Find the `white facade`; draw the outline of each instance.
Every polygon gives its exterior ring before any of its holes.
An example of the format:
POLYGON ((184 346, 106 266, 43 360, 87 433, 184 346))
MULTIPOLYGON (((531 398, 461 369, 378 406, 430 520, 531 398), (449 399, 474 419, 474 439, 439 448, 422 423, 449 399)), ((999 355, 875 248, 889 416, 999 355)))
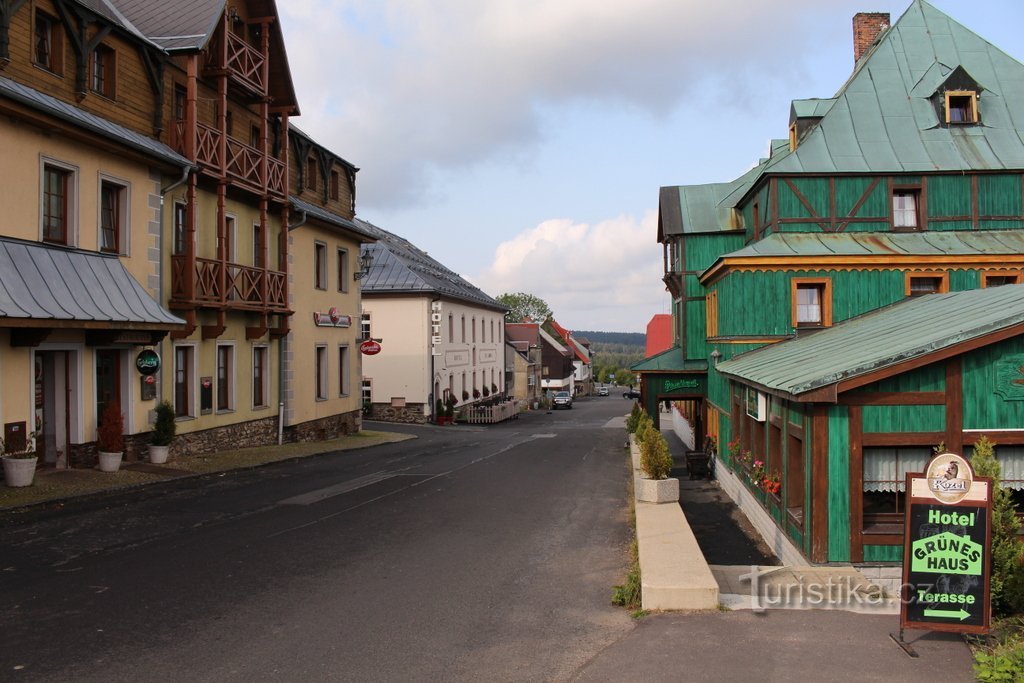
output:
POLYGON ((370 337, 381 342, 380 354, 363 357, 364 399, 368 398, 376 414, 391 408, 428 417, 435 416, 434 401, 451 393, 461 405, 485 399, 504 388, 505 373, 503 312, 463 302, 436 298, 432 295, 395 295, 377 296, 364 292, 363 302, 364 326, 368 323, 370 337))

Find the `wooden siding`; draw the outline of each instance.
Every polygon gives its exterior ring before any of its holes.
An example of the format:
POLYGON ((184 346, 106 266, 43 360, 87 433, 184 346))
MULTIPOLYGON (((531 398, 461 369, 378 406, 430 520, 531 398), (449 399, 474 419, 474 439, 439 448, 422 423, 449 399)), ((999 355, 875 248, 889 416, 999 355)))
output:
POLYGON ((854 390, 851 394, 864 393, 916 392, 940 392, 945 391, 945 374, 941 364, 931 364, 854 390))
MULTIPOLYGON (((1008 356, 1024 357, 1024 338, 1019 337, 970 352, 962 358, 964 429, 975 429, 996 430, 1009 428, 1024 429, 1024 400, 1006 400, 994 391, 998 385, 997 372, 997 363, 1008 356)), ((1024 442, 1024 433, 1020 433, 1022 440, 1024 442)))
POLYGON ((896 405, 874 406, 869 405, 863 407, 863 431, 869 433, 913 433, 946 431, 946 410, 944 405, 896 405))
POLYGON ((851 521, 850 516, 850 453, 848 408, 844 406, 833 406, 828 408, 828 561, 839 562, 850 562, 851 521))
POLYGON ((865 545, 863 549, 864 559, 865 562, 898 562, 902 561, 903 551, 902 545, 865 545))

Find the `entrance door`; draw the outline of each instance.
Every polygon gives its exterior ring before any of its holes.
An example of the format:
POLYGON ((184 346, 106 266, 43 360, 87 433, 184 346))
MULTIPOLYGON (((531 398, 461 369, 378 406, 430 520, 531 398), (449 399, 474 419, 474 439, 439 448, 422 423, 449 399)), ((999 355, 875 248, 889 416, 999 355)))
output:
POLYGON ((108 403, 115 400, 120 407, 121 402, 120 389, 120 362, 121 352, 116 350, 97 350, 95 354, 96 362, 96 416, 97 426, 108 403))
POLYGON ((34 365, 35 395, 35 428, 37 443, 41 464, 62 468, 67 467, 69 451, 68 446, 70 427, 71 405, 71 357, 74 352, 66 351, 37 351, 35 355, 34 365))

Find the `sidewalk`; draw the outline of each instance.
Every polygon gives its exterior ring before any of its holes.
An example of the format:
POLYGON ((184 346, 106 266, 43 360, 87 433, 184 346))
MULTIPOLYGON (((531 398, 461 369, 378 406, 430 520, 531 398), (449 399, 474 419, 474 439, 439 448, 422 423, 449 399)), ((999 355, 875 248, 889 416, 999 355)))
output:
POLYGON ((112 473, 101 472, 97 469, 38 469, 32 486, 20 488, 0 486, 0 512, 31 506, 138 487, 169 480, 200 476, 225 471, 257 467, 271 463, 339 451, 358 449, 416 438, 412 435, 378 431, 364 430, 358 433, 326 441, 294 443, 225 451, 199 456, 173 456, 167 465, 157 465, 142 461, 122 463, 120 471, 112 473))

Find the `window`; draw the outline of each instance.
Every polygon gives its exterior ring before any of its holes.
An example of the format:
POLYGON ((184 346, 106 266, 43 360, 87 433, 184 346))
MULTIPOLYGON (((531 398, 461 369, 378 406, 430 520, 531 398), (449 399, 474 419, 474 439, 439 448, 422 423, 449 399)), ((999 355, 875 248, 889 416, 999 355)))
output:
POLYGON ((194 348, 190 346, 177 346, 175 350, 174 383, 175 415, 179 417, 186 417, 194 414, 193 392, 194 348))
POLYGON ((461 319, 461 339, 462 343, 466 343, 466 321, 464 315, 461 319))
POLYGON ((792 283, 792 324, 793 328, 831 326, 832 322, 831 297, 831 281, 826 279, 793 278, 792 283))
POLYGON ((173 98, 173 118, 177 121, 184 121, 186 117, 187 93, 186 87, 180 84, 175 84, 173 98))
POLYGON ((328 377, 327 373, 328 369, 327 356, 327 350, 326 346, 318 345, 315 350, 315 371, 316 375, 315 380, 316 400, 326 400, 328 397, 327 393, 328 377))
POLYGON ((910 296, 917 296, 934 293, 943 293, 948 291, 948 274, 939 272, 920 272, 916 273, 906 273, 905 295, 910 296))
POLYGON ((174 207, 173 241, 172 250, 174 255, 182 255, 186 253, 187 241, 187 233, 186 229, 187 221, 187 214, 185 202, 175 202, 174 207))
POLYGON ((252 375, 253 379, 253 407, 267 407, 269 393, 268 348, 264 346, 253 347, 253 371, 252 375))
POLYGON ((803 440, 794 435, 791 430, 787 437, 787 451, 786 456, 788 464, 786 476, 785 495, 787 511, 791 520, 799 527, 803 529, 805 484, 803 440))
POLYGON ((361 340, 367 340, 371 339, 371 314, 367 312, 361 313, 361 319, 360 323, 361 327, 361 340))
POLYGON ((127 215, 127 187, 110 181, 101 180, 100 195, 100 251, 117 254, 125 253, 127 231, 125 227, 125 219, 127 215))
POLYGON ((967 124, 979 122, 977 103, 977 93, 973 91, 947 91, 945 95, 946 111, 946 124, 967 124))
POLYGON ((717 291, 711 291, 707 293, 705 301, 706 309, 706 337, 716 337, 719 335, 718 322, 718 295, 717 291))
POLYGON ((44 241, 62 244, 69 244, 71 223, 71 215, 73 180, 71 171, 49 164, 45 164, 43 174, 43 202, 42 215, 43 221, 42 232, 44 241))
POLYGON ((471 321, 471 328, 472 342, 476 343, 477 339, 476 322, 475 316, 471 321))
POLYGON ((257 268, 264 268, 266 263, 265 254, 265 248, 263 242, 263 232, 262 225, 258 223, 253 223, 253 266, 257 268))
POLYGON ((255 125, 250 125, 250 136, 249 143, 251 147, 258 149, 262 149, 262 132, 260 127, 255 125))
POLYGON ((372 404, 372 379, 364 377, 361 384, 361 391, 362 403, 364 406, 368 406, 372 404))
POLYGON ((228 110, 225 114, 225 133, 229 136, 233 136, 233 115, 232 111, 228 110))
POLYGON ((1010 271, 992 271, 982 273, 982 286, 983 288, 1015 284, 1021 284, 1022 280, 1021 273, 1010 271))
POLYGON ((225 217, 224 248, 225 260, 229 262, 234 262, 236 253, 235 248, 235 223, 236 225, 235 217, 229 215, 225 217))
POLYGON ((314 245, 314 285, 316 289, 326 290, 327 286, 327 250, 326 245, 317 241, 314 245))
POLYGON ((90 73, 92 91, 113 100, 115 93, 116 56, 114 50, 103 44, 96 46, 91 56, 90 73))
POLYGON ((919 190, 895 190, 892 197, 893 213, 893 227, 897 229, 901 228, 905 229, 910 228, 914 229, 920 228, 918 207, 919 203, 920 194, 919 190))
POLYGON ((330 200, 339 200, 340 196, 340 173, 336 170, 332 170, 330 176, 330 200))
POLYGON ((864 525, 866 529, 877 528, 881 525, 902 525, 905 508, 905 478, 907 473, 924 472, 933 450, 925 445, 920 447, 867 447, 863 449, 863 507, 864 525))
POLYGON ((493 319, 491 319, 490 322, 490 337, 492 344, 495 340, 495 323, 493 319))
POLYGON ((40 11, 36 11, 35 18, 33 56, 33 64, 59 75, 63 70, 63 33, 59 22, 54 18, 40 11))
POLYGON ((798 143, 797 126, 795 122, 790 125, 789 130, 789 147, 790 151, 794 151, 797 149, 798 143))
MULTIPOLYGON (((995 449, 995 456, 1001 467, 1001 484, 1004 489, 1009 491, 1011 498, 1017 509, 1018 517, 1024 512, 1024 445, 1015 445, 1009 446, 997 445, 995 449)), ((971 451, 973 455, 973 446, 971 451)))
POLYGON ((339 396, 348 396, 350 392, 350 386, 351 370, 350 366, 351 360, 350 348, 346 345, 338 347, 339 352, 338 356, 339 364, 339 396))
POLYGON ((454 342, 454 321, 453 316, 450 312, 448 319, 448 339, 449 343, 454 342))
POLYGON ((234 347, 229 345, 217 345, 217 366, 216 370, 217 392, 217 400, 216 407, 218 411, 228 411, 233 409, 234 359, 234 347))
POLYGON ((348 283, 351 278, 349 277, 348 256, 348 250, 342 248, 338 248, 337 253, 338 292, 348 292, 348 283))
POLYGON ((311 157, 307 159, 306 184, 307 189, 311 191, 316 191, 317 187, 317 181, 318 165, 315 158, 311 157))

